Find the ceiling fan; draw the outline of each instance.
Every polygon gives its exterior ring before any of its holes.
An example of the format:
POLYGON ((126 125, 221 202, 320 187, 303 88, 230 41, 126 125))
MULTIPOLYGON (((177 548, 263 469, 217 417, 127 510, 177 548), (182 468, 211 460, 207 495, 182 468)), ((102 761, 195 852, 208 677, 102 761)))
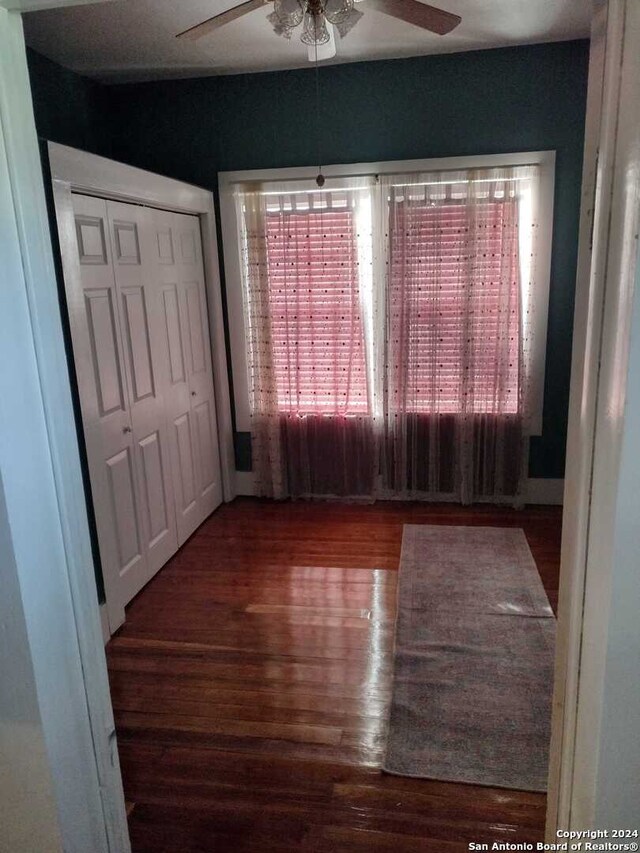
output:
POLYGON ((178 38, 196 40, 239 18, 272 2, 274 7, 268 18, 276 33, 290 39, 295 28, 302 24, 301 41, 309 46, 309 58, 313 60, 329 58, 335 54, 335 44, 332 24, 344 38, 363 15, 353 4, 362 2, 365 6, 428 31, 441 35, 447 34, 461 22, 460 16, 421 2, 417 0, 247 0, 234 7, 178 34, 178 38))

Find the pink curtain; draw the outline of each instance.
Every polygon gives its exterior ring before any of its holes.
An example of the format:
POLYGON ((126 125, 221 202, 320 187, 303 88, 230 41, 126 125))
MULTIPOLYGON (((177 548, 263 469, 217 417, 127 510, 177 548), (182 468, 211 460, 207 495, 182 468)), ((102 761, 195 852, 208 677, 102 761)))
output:
POLYGON ((250 334, 253 463, 259 494, 276 497, 295 496, 372 496, 377 469, 376 446, 372 423, 359 266, 364 235, 357 233, 355 219, 359 199, 357 192, 329 191, 321 193, 246 194, 244 198, 246 291, 250 334))
POLYGON ((384 306, 386 325, 382 454, 383 487, 397 495, 460 500, 466 504, 478 499, 518 501, 526 474, 527 443, 524 426, 526 373, 523 368, 521 279, 518 188, 514 173, 507 169, 421 177, 412 183, 392 184, 388 189, 388 258, 384 306))
POLYGON ((271 184, 242 190, 237 196, 243 230, 244 286, 252 427, 252 455, 258 495, 272 496, 402 497, 433 500, 520 502, 526 476, 534 300, 533 279, 536 228, 534 194, 536 166, 382 177, 374 189, 369 179, 319 191, 271 184))

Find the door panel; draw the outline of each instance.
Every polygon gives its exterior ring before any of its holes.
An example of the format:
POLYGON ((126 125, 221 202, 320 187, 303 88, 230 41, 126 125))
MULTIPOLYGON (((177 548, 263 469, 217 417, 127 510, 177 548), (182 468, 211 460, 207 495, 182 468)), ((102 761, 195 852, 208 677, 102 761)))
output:
POLYGON ((191 406, 187 375, 188 345, 185 338, 181 321, 181 305, 182 287, 180 282, 175 249, 179 259, 181 250, 180 244, 176 242, 174 214, 163 211, 154 211, 152 215, 155 235, 156 273, 162 294, 161 307, 165 357, 163 380, 163 393, 166 418, 169 425, 169 439, 173 477, 175 510, 179 545, 183 543, 194 531, 200 523, 200 510, 197 500, 196 473, 191 418, 191 406))
POLYGON ((161 439, 158 431, 155 431, 139 442, 140 454, 148 515, 148 523, 151 545, 155 544, 171 527, 169 508, 170 504, 165 487, 165 469, 166 465, 161 444, 161 439))
POLYGON ((137 223, 130 221, 116 221, 113 222, 113 226, 115 257, 116 262, 120 264, 127 264, 140 265, 141 261, 139 240, 137 223))
POLYGON ((185 413, 175 420, 175 432, 179 461, 181 496, 180 506, 183 514, 195 506, 197 495, 195 476, 194 456, 191 435, 190 413, 185 413))
MULTIPOLYGON (((187 228, 180 228, 180 238, 181 260, 183 264, 197 264, 196 240, 194 231, 191 227, 187 228)), ((180 217, 180 221, 184 226, 185 217, 180 217)))
MULTIPOLYGON (((133 570, 143 559, 134 484, 134 476, 130 450, 128 446, 106 461, 106 465, 110 495, 116 527, 118 548, 118 571, 121 578, 133 570)), ((126 578, 127 583, 131 582, 126 578)))
POLYGON ((184 340, 188 342, 187 372, 191 407, 194 414, 192 429, 196 463, 199 509, 201 519, 205 518, 222 502, 221 476, 210 344, 199 221, 197 217, 181 214, 174 214, 175 229, 181 251, 176 265, 181 286, 180 299, 180 312, 184 340))
POLYGON ((124 411, 125 405, 125 393, 119 357, 115 316, 113 306, 113 292, 108 288, 96 288, 85 291, 85 303, 87 323, 98 399, 99 413, 103 417, 117 410, 124 411))
POLYGON ((114 631, 124 620, 124 607, 128 600, 130 581, 139 573, 146 574, 146 556, 142 546, 143 538, 135 508, 137 503, 135 472, 132 459, 133 447, 124 354, 119 322, 118 295, 113 269, 107 207, 105 200, 73 194, 73 201, 78 253, 78 274, 66 282, 69 313, 88 463, 110 627, 114 631))
POLYGON ((130 361, 130 373, 132 380, 131 392, 134 403, 138 403, 146 398, 155 396, 153 372, 149 336, 149 330, 144 288, 140 287, 122 288, 123 320, 123 332, 130 361))
POLYGON ((166 507, 173 504, 173 485, 170 465, 161 464, 164 459, 171 459, 163 398, 161 393, 165 343, 159 323, 161 316, 161 294, 155 274, 156 267, 151 212, 143 207, 108 201, 107 206, 115 279, 120 301, 120 317, 127 379, 129 409, 133 434, 134 466, 147 566, 139 575, 140 589, 179 547, 174 513, 168 513, 166 507), (156 494, 149 490, 149 479, 160 477, 160 488, 156 494), (150 435, 155 437, 155 464, 153 446, 148 443, 150 435), (164 520, 157 530, 158 513, 163 514, 164 520))
POLYGON ((184 351, 179 314, 177 284, 173 283, 163 288, 163 302, 165 327, 170 370, 169 379, 170 384, 174 385, 186 381, 184 361, 184 351))
POLYGON ((174 265, 174 259, 173 238, 171 224, 165 226, 159 225, 156 231, 157 249, 157 255, 158 263, 174 265))
POLYGON ((80 264, 92 264, 105 265, 109 263, 105 239, 105 224, 102 210, 98 216, 92 216, 76 214, 75 220, 78 245, 79 258, 80 264))
POLYGON ((200 296, 198 282, 189 282, 184 287, 186 295, 187 325, 189 334, 190 354, 190 366, 192 375, 205 372, 207 367, 205 352, 205 346, 204 325, 201 311, 200 296))
POLYGON ((211 405, 208 399, 194 407, 195 422, 200 458, 200 475, 201 481, 200 485, 203 495, 216 486, 216 455, 217 451, 212 430, 212 420, 211 405))
POLYGON ((163 307, 167 358, 164 392, 167 410, 172 428, 172 454, 176 487, 176 506, 179 542, 183 542, 221 501, 220 470, 208 327, 201 255, 199 220, 195 217, 156 211, 154 217, 158 274, 162 281, 163 307))

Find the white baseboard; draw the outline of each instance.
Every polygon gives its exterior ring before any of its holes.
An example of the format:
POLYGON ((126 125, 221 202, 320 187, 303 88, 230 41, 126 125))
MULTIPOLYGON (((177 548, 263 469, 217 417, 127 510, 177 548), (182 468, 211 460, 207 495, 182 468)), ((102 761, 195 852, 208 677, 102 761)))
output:
POLYGON ((106 603, 105 605, 104 603, 99 605, 100 616, 101 622, 103 641, 105 646, 109 640, 111 635, 109 626, 106 603))
MULTIPOLYGON (((525 500, 526 504, 555 505, 563 505, 564 479, 529 478, 526 485, 525 500)), ((242 472, 236 471, 236 493, 240 496, 252 496, 256 494, 254 472, 242 472)))

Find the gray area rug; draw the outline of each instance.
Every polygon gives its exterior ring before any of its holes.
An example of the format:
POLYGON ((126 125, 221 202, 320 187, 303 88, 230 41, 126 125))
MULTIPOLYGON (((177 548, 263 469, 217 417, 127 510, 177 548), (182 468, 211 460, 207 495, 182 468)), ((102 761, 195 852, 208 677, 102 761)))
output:
POLYGON ((383 769, 393 774, 532 791, 546 791, 554 656, 555 620, 522 529, 405 525, 400 564, 393 689, 387 750, 383 769))

